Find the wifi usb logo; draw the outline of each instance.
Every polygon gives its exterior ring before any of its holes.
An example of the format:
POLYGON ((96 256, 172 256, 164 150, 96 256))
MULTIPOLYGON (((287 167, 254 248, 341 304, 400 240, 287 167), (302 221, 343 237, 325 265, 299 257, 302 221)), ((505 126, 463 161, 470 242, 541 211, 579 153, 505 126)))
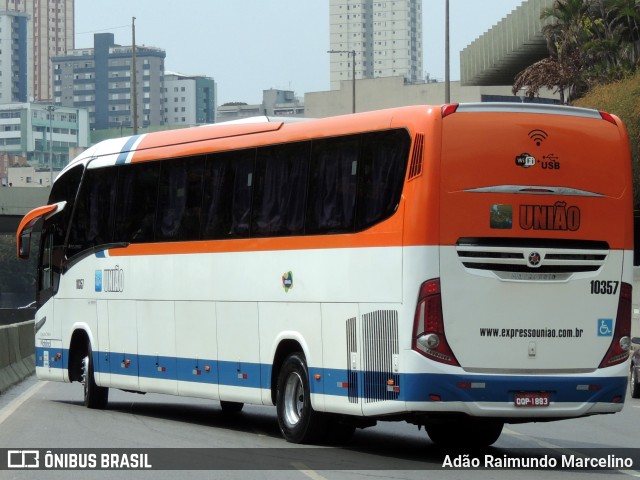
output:
POLYGON ((548 135, 544 130, 537 129, 531 130, 528 135, 531 140, 533 140, 536 145, 536 146, 540 146, 543 142, 543 141, 547 139, 548 135))

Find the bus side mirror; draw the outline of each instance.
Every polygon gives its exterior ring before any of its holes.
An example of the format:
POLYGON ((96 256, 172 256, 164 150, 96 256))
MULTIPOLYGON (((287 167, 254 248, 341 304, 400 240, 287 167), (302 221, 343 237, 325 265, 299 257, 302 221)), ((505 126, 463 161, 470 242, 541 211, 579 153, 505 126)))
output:
POLYGON ((18 250, 18 255, 20 259, 28 259, 30 255, 31 237, 32 229, 28 229, 23 231, 19 237, 18 250))

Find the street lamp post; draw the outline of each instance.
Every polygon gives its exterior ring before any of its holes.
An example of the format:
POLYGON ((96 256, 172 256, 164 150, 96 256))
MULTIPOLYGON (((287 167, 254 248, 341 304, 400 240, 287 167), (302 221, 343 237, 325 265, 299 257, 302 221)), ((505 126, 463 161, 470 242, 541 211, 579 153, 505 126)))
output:
POLYGON ((49 162, 50 182, 50 186, 54 185, 53 184, 53 130, 52 125, 53 113, 57 108, 53 105, 49 105, 44 108, 48 112, 49 120, 49 162))
POLYGON ((356 51, 354 50, 348 51, 350 50, 331 50, 326 53, 345 53, 349 56, 353 56, 352 65, 352 113, 356 113, 356 75, 355 71, 356 55, 356 51))
POLYGON ((136 65, 137 61, 136 56, 136 48, 135 25, 136 17, 132 17, 132 45, 131 86, 132 114, 133 134, 138 135, 138 115, 137 92, 137 70, 136 65))
POLYGON ((445 103, 450 103, 450 48, 449 15, 449 0, 446 0, 445 5, 445 103))

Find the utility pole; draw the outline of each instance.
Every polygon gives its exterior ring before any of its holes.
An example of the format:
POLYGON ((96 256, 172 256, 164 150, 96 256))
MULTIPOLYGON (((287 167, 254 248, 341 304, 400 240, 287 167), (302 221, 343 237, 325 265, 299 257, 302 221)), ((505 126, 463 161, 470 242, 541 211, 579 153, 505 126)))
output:
POLYGON ((348 57, 350 56, 354 57, 352 59, 352 113, 356 113, 356 71, 355 67, 356 61, 356 50, 347 51, 349 50, 330 50, 326 52, 331 54, 340 53, 345 53, 348 57))
POLYGON ((55 105, 49 105, 44 108, 48 112, 49 120, 49 164, 50 182, 50 186, 53 187, 53 130, 52 126, 53 114, 56 109, 55 105))
POLYGON ((356 72, 355 68, 356 62, 356 53, 353 49, 351 53, 352 57, 352 113, 356 113, 356 72))
POLYGON ((136 17, 132 17, 132 54, 131 77, 131 88, 132 110, 132 120, 133 134, 137 136, 138 130, 138 109, 137 94, 136 49, 135 27, 135 23, 136 17))
POLYGON ((450 43, 449 24, 449 0, 445 0, 445 103, 449 104, 451 100, 450 95, 450 43))

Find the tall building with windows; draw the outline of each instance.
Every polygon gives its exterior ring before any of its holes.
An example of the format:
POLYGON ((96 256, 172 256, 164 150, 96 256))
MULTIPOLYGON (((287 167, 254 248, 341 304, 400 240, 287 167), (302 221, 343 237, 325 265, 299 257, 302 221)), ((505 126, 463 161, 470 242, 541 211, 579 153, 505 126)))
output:
MULTIPOLYGON (((132 111, 132 82, 131 67, 133 46, 119 46, 114 43, 114 35, 110 33, 94 34, 94 48, 75 49, 68 51, 66 55, 52 58, 54 77, 54 105, 81 107, 88 108, 91 128, 97 130, 112 128, 127 128, 133 126, 132 111)), ((138 126, 143 127, 164 125, 164 60, 167 54, 162 49, 151 47, 136 46, 136 69, 138 126)))
POLYGON ((216 84, 213 78, 202 76, 189 76, 172 72, 166 72, 164 79, 165 102, 164 111, 164 124, 171 125, 190 126, 215 123, 216 119, 216 84))
POLYGON ((423 73, 422 4, 422 0, 330 0, 330 41, 331 51, 336 53, 330 53, 330 71, 331 89, 339 89, 341 81, 353 79, 353 61, 355 61, 355 79, 367 79, 383 77, 403 76, 408 83, 422 81, 423 73))
POLYGON ((51 67, 51 57, 64 54, 74 48, 75 27, 74 22, 75 0, 0 0, 0 10, 8 12, 17 12, 24 13, 29 16, 27 36, 30 40, 32 53, 30 57, 28 95, 38 101, 50 100, 52 92, 51 80, 52 76, 51 67))
MULTIPOLYGON (((78 108, 55 107, 49 104, 28 102, 24 103, 10 103, 0 105, 0 120, 2 127, 0 134, 0 151, 3 155, 7 155, 24 158, 34 169, 47 169, 60 170, 76 155, 78 149, 86 149, 90 144, 88 116, 86 110, 78 108)), ((43 185, 50 186, 48 181, 43 185)))
POLYGON ((28 82, 29 76, 30 42, 28 32, 29 15, 13 12, 0 12, 0 104, 16 102, 27 102, 29 94, 28 82))

